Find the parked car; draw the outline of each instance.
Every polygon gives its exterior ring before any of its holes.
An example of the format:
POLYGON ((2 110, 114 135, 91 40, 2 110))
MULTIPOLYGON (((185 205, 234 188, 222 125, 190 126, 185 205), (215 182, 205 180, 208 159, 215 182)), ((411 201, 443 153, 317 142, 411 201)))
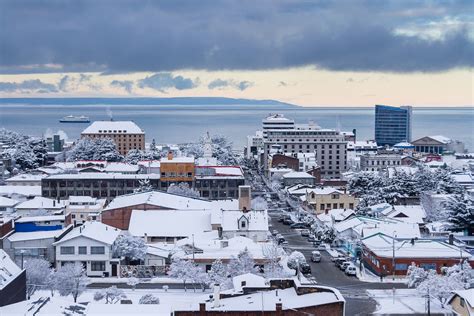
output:
POLYGON ((351 262, 347 261, 344 261, 344 262, 340 264, 339 268, 343 271, 345 271, 348 266, 351 265, 351 262))
POLYGON ((277 241, 279 245, 283 243, 283 242, 287 240, 283 237, 279 237, 278 239, 277 237, 277 241))
POLYGON ((326 249, 326 245, 322 243, 317 247, 317 250, 321 251, 325 251, 326 249))
POLYGON ((316 241, 313 242, 313 247, 318 248, 321 244, 321 242, 316 240, 316 241))
POLYGON ((273 230, 272 233, 273 236, 275 236, 279 233, 278 232, 277 230, 273 230))
POLYGON ((304 229, 300 232, 302 237, 308 237, 310 233, 308 229, 304 229))
POLYGON ((318 251, 312 251, 311 261, 314 262, 320 262, 321 260, 321 253, 318 251))
POLYGON ((295 223, 294 223, 290 225, 290 228, 296 229, 300 229, 305 228, 305 225, 303 223, 299 222, 295 223))
POLYGON ((344 262, 346 262, 346 260, 343 256, 343 258, 336 258, 334 261, 335 266, 339 267, 341 263, 342 264, 344 262))
POLYGON ((341 254, 337 254, 336 256, 331 256, 331 261, 333 262, 338 259, 345 259, 345 256, 341 254))
POLYGON ((289 218, 286 218, 283 220, 283 224, 287 225, 291 225, 295 223, 289 218))
POLYGON ((307 239, 308 242, 313 242, 313 244, 316 240, 315 236, 311 234, 310 234, 307 239))
POLYGON ((280 244, 283 245, 288 245, 288 241, 287 240, 283 240, 280 244))
POLYGON ((345 271, 346 275, 351 276, 356 276, 356 268, 353 264, 349 264, 346 268, 345 271))
POLYGON ((304 274, 311 274, 311 268, 309 264, 307 263, 301 263, 299 266, 300 272, 304 274))

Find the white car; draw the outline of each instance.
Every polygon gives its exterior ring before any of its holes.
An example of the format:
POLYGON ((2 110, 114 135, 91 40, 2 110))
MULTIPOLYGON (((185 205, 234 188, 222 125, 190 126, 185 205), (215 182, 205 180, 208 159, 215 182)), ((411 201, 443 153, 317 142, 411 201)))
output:
POLYGON ((352 276, 356 276, 356 267, 352 264, 351 264, 347 266, 345 270, 346 275, 352 276))

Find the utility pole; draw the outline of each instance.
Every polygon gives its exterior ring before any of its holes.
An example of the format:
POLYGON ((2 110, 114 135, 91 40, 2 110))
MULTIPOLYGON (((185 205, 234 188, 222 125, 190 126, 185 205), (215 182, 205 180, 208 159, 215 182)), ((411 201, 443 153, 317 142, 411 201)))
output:
POLYGON ((428 312, 427 310, 427 315, 430 316, 431 316, 430 307, 430 290, 428 286, 427 292, 428 290, 427 295, 427 300, 428 298, 427 306, 428 312))
POLYGON ((393 232, 392 245, 392 280, 396 279, 395 278, 395 237, 396 231, 393 232))
POLYGON ((194 234, 192 234, 192 249, 193 247, 192 251, 193 259, 193 264, 195 261, 195 247, 194 238, 194 234))

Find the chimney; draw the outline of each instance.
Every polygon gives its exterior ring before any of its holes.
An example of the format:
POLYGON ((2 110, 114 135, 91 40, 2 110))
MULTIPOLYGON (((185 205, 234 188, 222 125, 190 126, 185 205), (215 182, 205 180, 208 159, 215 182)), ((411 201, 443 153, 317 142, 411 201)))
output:
POLYGON ((244 211, 252 209, 251 208, 251 187, 247 185, 243 185, 245 186, 239 186, 238 190, 239 194, 239 210, 244 210, 244 211))
POLYGON ((219 284, 215 284, 214 286, 214 290, 213 297, 214 298, 213 305, 214 308, 218 308, 220 305, 220 286, 219 284))
POLYGON ((206 311, 206 304, 204 303, 199 303, 199 315, 201 316, 205 316, 207 314, 206 311))
POLYGON ((173 153, 170 151, 169 150, 167 157, 168 160, 173 160, 173 153))
POLYGON ((455 244, 454 243, 454 235, 453 234, 449 234, 448 244, 449 243, 451 245, 455 244))
POLYGON ((282 310, 282 303, 276 303, 276 310, 275 315, 279 316, 282 315, 283 315, 282 310))

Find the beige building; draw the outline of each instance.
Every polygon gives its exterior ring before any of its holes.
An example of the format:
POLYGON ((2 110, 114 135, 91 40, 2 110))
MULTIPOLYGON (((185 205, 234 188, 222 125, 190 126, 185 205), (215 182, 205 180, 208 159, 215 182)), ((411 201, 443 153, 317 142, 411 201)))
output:
POLYGON ((332 188, 316 188, 314 189, 308 189, 305 196, 302 197, 305 201, 308 206, 309 206, 318 214, 324 213, 326 210, 339 209, 354 209, 358 203, 358 199, 351 195, 339 190, 332 188))
POLYGON ((145 150, 145 132, 132 121, 95 121, 80 134, 82 138, 88 137, 89 138, 111 138, 117 144, 117 149, 122 155, 126 155, 130 149, 134 149, 145 150))
POLYGON ((107 199, 98 199, 93 197, 87 196, 70 196, 66 203, 66 215, 71 214, 71 220, 74 226, 81 225, 87 221, 101 221, 101 213, 104 208, 107 199))
POLYGON ((456 313, 456 315, 469 316, 474 315, 474 288, 471 289, 455 291, 454 294, 449 301, 450 306, 456 313))

